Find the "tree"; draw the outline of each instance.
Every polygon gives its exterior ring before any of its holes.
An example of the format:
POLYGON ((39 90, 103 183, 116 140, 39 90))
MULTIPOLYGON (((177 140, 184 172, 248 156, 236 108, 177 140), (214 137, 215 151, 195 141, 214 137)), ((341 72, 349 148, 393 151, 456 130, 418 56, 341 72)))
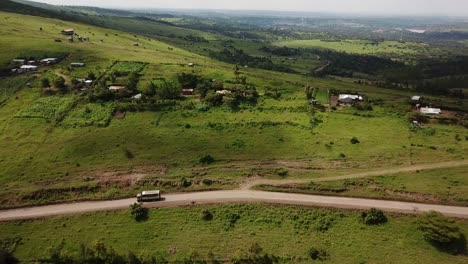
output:
POLYGON ((146 220, 148 217, 148 209, 144 208, 140 203, 135 203, 130 206, 130 213, 133 218, 138 222, 146 220))
POLYGON ((326 250, 322 249, 317 249, 319 248, 312 247, 309 251, 308 253, 309 257, 313 260, 318 260, 322 261, 326 260, 329 256, 329 255, 326 250))
POLYGON ((377 225, 382 224, 387 222, 387 219, 383 212, 383 211, 380 210, 375 208, 371 208, 368 212, 362 212, 361 217, 362 221, 366 224, 369 225, 377 225))
POLYGON ((178 81, 183 88, 195 88, 200 81, 201 80, 200 76, 195 74, 189 73, 181 73, 183 74, 178 74, 177 77, 178 81))
POLYGON ((44 88, 49 88, 50 86, 50 82, 48 78, 43 78, 41 81, 41 86, 44 88))
POLYGON ((90 71, 88 74, 87 79, 90 80, 94 80, 92 81, 96 80, 96 74, 95 76, 94 72, 90 71))
POLYGON ((207 210, 204 210, 202 213, 202 220, 207 221, 211 221, 213 218, 213 216, 211 212, 207 210))
POLYGON ((215 93, 216 92, 211 91, 209 92, 208 92, 205 98, 205 102, 207 103, 211 106, 219 106, 223 104, 223 95, 215 93))
POLYGON ((354 137, 349 141, 353 144, 358 144, 361 142, 355 137, 354 137))
POLYGON ((157 92, 156 89, 156 85, 152 82, 151 81, 147 84, 147 88, 145 94, 147 95, 145 96, 151 97, 149 98, 156 96, 157 92))
POLYGON ((424 214, 421 216, 418 222, 418 229, 422 231, 424 239, 428 242, 432 244, 439 249, 454 254, 464 253, 466 249, 466 240, 465 236, 460 229, 456 222, 452 219, 445 216, 440 213, 432 211, 424 214))
POLYGON ((67 88, 65 79, 64 78, 60 76, 59 78, 55 80, 54 85, 55 87, 59 89, 60 92, 65 93, 67 92, 67 88))
POLYGON ((215 159, 210 155, 206 155, 202 157, 201 157, 199 161, 202 164, 210 164, 215 162, 215 159))

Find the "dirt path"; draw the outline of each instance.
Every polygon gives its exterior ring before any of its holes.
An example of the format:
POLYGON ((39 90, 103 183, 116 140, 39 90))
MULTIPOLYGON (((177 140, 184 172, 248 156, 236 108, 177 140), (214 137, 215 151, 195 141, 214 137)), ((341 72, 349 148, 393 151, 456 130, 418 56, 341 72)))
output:
MULTIPOLYGON (((241 190, 202 192, 164 195, 164 201, 144 204, 148 207, 174 207, 198 204, 221 204, 235 202, 254 202, 278 204, 285 204, 352 209, 366 209, 374 207, 390 212, 395 212, 415 214, 433 210, 451 216, 468 219, 468 207, 452 206, 381 200, 354 198, 298 194, 256 191, 248 190, 258 184, 280 184, 309 182, 312 180, 264 180, 260 179, 250 181, 243 185, 241 190)), ((52 216, 87 213, 85 212, 108 211, 126 209, 132 204, 136 202, 135 198, 109 201, 84 202, 14 209, 0 211, 0 221, 6 221, 41 218, 52 216)), ((421 170, 467 166, 468 161, 454 161, 442 163, 419 165, 374 171, 326 178, 314 179, 314 181, 327 181, 374 176, 421 170)))
MULTIPOLYGON (((175 207, 199 204, 220 204, 236 202, 254 202, 274 204, 284 204, 351 209, 368 209, 374 207, 379 208, 388 212, 394 212, 414 214, 434 210, 450 216, 468 219, 468 207, 449 206, 390 201, 366 199, 310 195, 267 192, 260 191, 240 190, 235 190, 231 191, 219 191, 192 193, 166 195, 164 201, 144 204, 147 207, 153 208, 168 207, 175 207)), ((0 221, 6 221, 41 218, 53 216, 75 214, 99 211, 107 211, 124 209, 128 209, 131 204, 136 202, 135 198, 128 199, 109 201, 85 202, 16 209, 0 211, 0 221)))
POLYGON ((310 179, 306 179, 276 180, 256 178, 252 178, 242 184, 240 188, 242 190, 248 190, 255 186, 263 184, 268 185, 276 185, 295 184, 299 184, 313 182, 322 182, 349 179, 362 178, 374 176, 390 175, 393 174, 407 172, 411 172, 425 170, 448 168, 468 166, 468 160, 464 160, 462 161, 454 161, 439 163, 426 164, 386 169, 382 169, 373 171, 358 173, 351 174, 339 176, 329 177, 310 179))

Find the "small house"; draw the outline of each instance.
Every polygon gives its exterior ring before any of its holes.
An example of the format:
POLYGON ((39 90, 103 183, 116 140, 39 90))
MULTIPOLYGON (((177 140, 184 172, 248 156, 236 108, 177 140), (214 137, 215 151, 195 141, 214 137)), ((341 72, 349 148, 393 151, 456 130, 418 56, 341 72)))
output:
POLYGON ((194 63, 188 63, 189 68, 190 67, 193 67, 194 65, 194 63))
POLYGON ((125 89, 125 86, 119 86, 116 85, 108 87, 108 89, 113 91, 117 91, 125 89))
POLYGON ((186 89, 182 89, 182 94, 185 96, 193 95, 194 93, 194 89, 190 88, 184 88, 186 89))
POLYGON ((25 64, 26 62, 26 60, 24 59, 15 59, 11 61, 11 65, 16 66, 20 66, 25 64))
POLYGON ((358 95, 344 94, 340 94, 338 100, 339 103, 348 104, 353 104, 359 101, 363 101, 363 97, 358 95))
POLYGON ((64 35, 73 36, 75 33, 74 29, 65 29, 63 30, 62 30, 61 34, 64 35))
POLYGON ((421 113, 425 115, 440 115, 442 112, 443 111, 439 108, 424 107, 423 106, 420 110, 421 113))
POLYGON ((54 64, 59 60, 56 58, 46 58, 40 61, 41 66, 42 65, 50 65, 54 64))
POLYGON ((85 80, 84 82, 86 86, 91 86, 93 83, 93 81, 91 80, 85 80))
POLYGON ((133 96, 132 95, 132 99, 139 100, 143 99, 142 98, 142 94, 141 93, 133 96))
POLYGON ((34 65, 22 65, 20 68, 21 71, 24 72, 36 71, 38 67, 34 65))
POLYGON ((421 96, 412 96, 411 99, 412 102, 420 102, 422 98, 421 96))
POLYGON ((220 90, 216 91, 216 94, 227 95, 227 94, 231 94, 231 91, 227 90, 220 90))
POLYGON ((74 62, 69 64, 71 65, 69 66, 74 67, 85 67, 85 63, 78 62, 74 62))

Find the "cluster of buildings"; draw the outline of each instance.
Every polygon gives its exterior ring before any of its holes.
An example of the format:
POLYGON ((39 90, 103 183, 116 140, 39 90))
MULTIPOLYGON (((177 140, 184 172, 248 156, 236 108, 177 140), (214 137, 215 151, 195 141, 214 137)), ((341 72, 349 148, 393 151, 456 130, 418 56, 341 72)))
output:
POLYGON ((354 104, 358 102, 363 101, 364 99, 362 96, 354 94, 339 94, 338 98, 338 102, 342 104, 354 104))
POLYGON ((25 73, 35 71, 37 70, 39 66, 49 66, 54 64, 58 62, 60 60, 57 58, 46 58, 41 60, 36 60, 16 59, 12 60, 10 64, 13 68, 11 72, 20 74, 21 73, 25 73))
POLYGON ((442 114, 442 110, 440 108, 436 108, 429 106, 421 106, 424 104, 423 99, 423 97, 421 96, 416 95, 411 97, 411 102, 415 107, 421 114, 428 115, 437 116, 442 114))

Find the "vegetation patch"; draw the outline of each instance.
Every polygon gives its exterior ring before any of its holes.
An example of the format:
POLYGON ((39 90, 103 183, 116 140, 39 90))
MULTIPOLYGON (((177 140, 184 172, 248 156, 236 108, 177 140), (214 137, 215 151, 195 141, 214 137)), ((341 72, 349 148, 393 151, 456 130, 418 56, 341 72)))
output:
POLYGON ((68 97, 50 96, 48 97, 42 97, 33 102, 32 105, 27 108, 22 110, 18 113, 17 113, 16 117, 21 118, 43 118, 49 120, 55 120, 59 121, 63 119, 67 113, 67 112, 71 110, 75 102, 75 97, 68 97))
POLYGON ((112 104, 97 104, 89 103, 73 109, 62 122, 61 125, 67 127, 84 127, 91 126, 104 127, 108 126, 111 120, 114 108, 112 104))

